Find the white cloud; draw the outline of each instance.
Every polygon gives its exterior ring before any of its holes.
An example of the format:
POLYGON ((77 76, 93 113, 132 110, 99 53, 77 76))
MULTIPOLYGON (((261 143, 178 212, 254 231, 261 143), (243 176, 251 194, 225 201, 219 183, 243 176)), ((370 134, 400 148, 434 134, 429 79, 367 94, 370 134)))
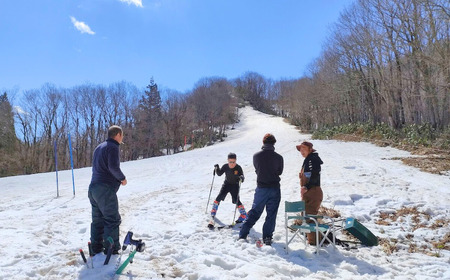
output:
POLYGON ((128 5, 133 4, 138 7, 143 7, 142 2, 142 0, 118 0, 121 2, 127 3, 128 5))
POLYGON ((87 33, 91 35, 93 35, 95 34, 88 25, 83 22, 79 21, 78 21, 72 16, 71 15, 71 20, 76 29, 80 31, 82 33, 87 33))
POLYGON ((19 106, 15 106, 14 105, 13 110, 15 113, 29 115, 29 113, 25 111, 19 106))

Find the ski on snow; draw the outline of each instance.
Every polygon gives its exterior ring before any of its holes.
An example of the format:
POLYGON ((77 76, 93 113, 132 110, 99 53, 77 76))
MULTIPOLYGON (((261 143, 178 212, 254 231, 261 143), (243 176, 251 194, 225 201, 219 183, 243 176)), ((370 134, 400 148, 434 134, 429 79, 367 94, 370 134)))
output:
MULTIPOLYGON (((233 228, 237 225, 243 225, 240 223, 235 223, 227 225, 220 224, 222 225, 219 226, 215 226, 216 219, 214 216, 210 221, 207 226, 210 230, 219 229, 217 230, 225 229, 229 229, 233 228)), ((239 227, 240 229, 240 226, 239 227)))

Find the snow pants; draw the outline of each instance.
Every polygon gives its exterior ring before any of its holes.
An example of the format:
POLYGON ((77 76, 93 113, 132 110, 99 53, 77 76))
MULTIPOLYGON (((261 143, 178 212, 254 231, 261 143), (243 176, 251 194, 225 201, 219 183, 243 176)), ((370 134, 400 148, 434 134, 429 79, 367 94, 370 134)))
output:
POLYGON ((104 250, 107 246, 106 241, 109 235, 114 241, 113 250, 120 250, 119 233, 119 226, 121 223, 121 218, 118 207, 118 199, 116 194, 120 186, 113 186, 103 183, 91 183, 89 187, 88 195, 92 208, 91 238, 90 236, 92 248, 95 254, 104 250))
POLYGON ((257 187, 255 191, 253 204, 252 205, 252 209, 248 212, 247 219, 244 223, 241 229, 239 234, 239 238, 246 238, 250 230, 259 219, 263 212, 265 207, 266 211, 266 218, 263 227, 263 238, 272 238, 276 223, 276 218, 279 206, 281 199, 281 192, 279 187, 265 188, 257 187))
MULTIPOLYGON (((323 192, 320 186, 314 186, 309 189, 303 196, 303 201, 305 201, 305 208, 306 214, 317 215, 322 201, 323 199, 323 192)), ((309 244, 314 245, 316 244, 316 237, 315 233, 308 233, 307 235, 309 244)))
MULTIPOLYGON (((237 184, 223 184, 221 189, 218 195, 215 200, 219 202, 224 200, 226 197, 228 193, 230 193, 232 198, 232 203, 235 204, 238 198, 239 190, 239 185, 237 184)), ((238 206, 242 205, 242 204, 239 198, 238 205, 238 206)))

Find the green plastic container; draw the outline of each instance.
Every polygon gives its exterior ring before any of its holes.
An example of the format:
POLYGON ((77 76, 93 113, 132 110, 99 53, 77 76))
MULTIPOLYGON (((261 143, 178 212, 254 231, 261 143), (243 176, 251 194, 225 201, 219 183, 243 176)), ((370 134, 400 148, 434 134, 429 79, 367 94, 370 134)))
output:
POLYGON ((346 230, 359 240, 361 241, 363 245, 370 246, 377 246, 378 244, 378 239, 373 233, 360 223, 354 218, 351 217, 346 219, 344 229, 346 230))

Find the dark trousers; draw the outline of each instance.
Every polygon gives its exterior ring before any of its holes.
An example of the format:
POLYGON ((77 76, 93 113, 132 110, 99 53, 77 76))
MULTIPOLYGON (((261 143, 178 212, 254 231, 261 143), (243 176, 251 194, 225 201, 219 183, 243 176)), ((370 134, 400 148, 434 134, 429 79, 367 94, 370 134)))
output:
POLYGON ((279 206, 281 199, 281 192, 279 187, 271 188, 263 188, 257 187, 255 191, 253 205, 252 203, 252 208, 248 213, 247 219, 244 223, 241 229, 239 234, 240 238, 246 238, 250 230, 259 219, 263 212, 265 207, 266 211, 266 218, 263 227, 263 238, 272 238, 276 223, 276 218, 279 206))
POLYGON ((117 187, 102 183, 90 183, 88 194, 92 208, 91 238, 90 236, 91 243, 94 253, 101 252, 107 246, 106 241, 109 235, 114 241, 113 250, 120 250, 119 233, 119 226, 121 223, 121 217, 118 208, 118 201, 116 193, 120 187, 118 185, 117 187))
MULTIPOLYGON (((216 201, 220 203, 220 201, 223 201, 226 197, 228 193, 230 193, 232 198, 232 203, 235 204, 238 198, 239 192, 239 185, 237 184, 223 184, 221 189, 217 197, 216 196, 216 201)), ((240 198, 237 204, 238 206, 242 205, 240 198)))

